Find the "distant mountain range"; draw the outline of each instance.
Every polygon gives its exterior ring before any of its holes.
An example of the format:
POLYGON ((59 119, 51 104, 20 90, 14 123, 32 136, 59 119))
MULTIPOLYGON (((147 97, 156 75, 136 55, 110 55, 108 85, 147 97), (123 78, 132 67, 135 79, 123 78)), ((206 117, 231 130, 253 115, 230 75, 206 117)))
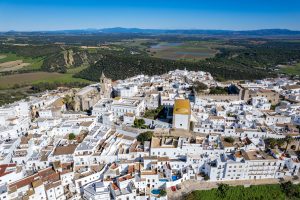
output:
POLYGON ((182 34, 187 35, 220 36, 300 36, 300 31, 297 31, 285 29, 270 29, 248 30, 241 31, 225 30, 211 30, 189 29, 151 29, 129 28, 116 27, 114 28, 92 29, 65 30, 51 31, 30 31, 26 32, 22 31, 16 31, 0 32, 0 35, 87 35, 110 34, 145 34, 149 35, 150 34, 154 35, 165 34, 175 34, 177 35, 182 34))
POLYGON ((300 35, 300 31, 294 31, 286 29, 270 29, 250 30, 244 31, 222 30, 211 30, 189 29, 176 29, 172 30, 166 29, 147 29, 131 28, 127 28, 117 27, 115 28, 109 28, 101 29, 102 32, 107 33, 133 33, 154 34, 186 34, 207 35, 300 35))

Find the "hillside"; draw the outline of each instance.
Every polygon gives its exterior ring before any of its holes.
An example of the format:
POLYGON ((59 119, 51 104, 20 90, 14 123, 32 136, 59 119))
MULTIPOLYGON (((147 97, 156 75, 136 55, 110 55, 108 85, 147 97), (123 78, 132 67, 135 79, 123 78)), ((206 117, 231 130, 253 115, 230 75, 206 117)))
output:
MULTIPOLYGON (((186 69, 196 71, 200 70, 210 72, 213 76, 219 80, 247 79, 248 80, 276 76, 281 70, 276 67, 279 65, 285 65, 291 63, 298 63, 300 60, 300 40, 257 39, 232 39, 228 40, 212 39, 203 39, 196 37, 184 37, 172 35, 173 36, 155 36, 155 39, 143 39, 137 38, 133 40, 125 40, 92 46, 87 45, 92 41, 96 41, 98 37, 94 38, 90 36, 86 38, 82 36, 82 41, 90 40, 83 45, 67 45, 59 43, 42 45, 26 44, 0 44, 0 55, 7 57, 1 60, 13 61, 7 58, 17 58, 14 60, 22 60, 26 65, 26 62, 30 63, 32 67, 16 67, 10 71, 6 68, 0 74, 5 75, 16 74, 40 71, 66 73, 71 72, 75 77, 93 81, 97 81, 102 71, 108 76, 115 80, 121 79, 140 74, 152 75, 165 73, 171 70, 188 68, 186 69), (180 46, 167 49, 164 46, 160 48, 172 53, 170 55, 181 53, 187 53, 189 60, 181 60, 172 55, 172 59, 158 58, 159 50, 149 50, 149 46, 156 44, 175 44, 174 42, 185 44, 180 46), (211 55, 202 59, 195 59, 196 53, 204 54, 211 50, 211 55)), ((73 36, 64 36, 71 42, 76 42, 73 36)), ((32 40, 31 36, 28 42, 32 40)))
POLYGON ((218 60, 211 59, 210 62, 197 62, 195 63, 191 62, 177 61, 167 60, 143 56, 134 56, 126 55, 122 56, 118 55, 106 55, 94 65, 91 66, 75 75, 75 77, 86 79, 94 81, 97 81, 103 71, 108 76, 114 80, 120 79, 124 79, 135 75, 142 74, 153 75, 166 73, 166 72, 177 69, 184 69, 198 71, 200 70, 210 72, 214 76, 218 78, 233 79, 254 79, 266 77, 272 75, 265 71, 253 68, 242 68, 237 64, 230 63, 226 64, 226 60, 223 61, 223 64, 218 60))
POLYGON ((110 54, 106 55, 94 65, 91 66, 77 74, 74 76, 94 81, 98 79, 102 71, 113 79, 123 79, 135 75, 142 74, 152 75, 164 73, 171 70, 177 69, 200 70, 209 72, 215 77, 221 80, 224 79, 249 79, 259 79, 267 77, 272 77, 276 76, 277 65, 292 62, 300 62, 300 42, 271 40, 254 40, 249 39, 245 40, 231 40, 226 42, 223 48, 220 47, 215 57, 209 58, 195 62, 191 62, 178 60, 169 60, 156 58, 145 55, 134 55, 126 54, 125 52, 117 54, 110 54), (230 45, 231 46, 235 46, 237 48, 225 48, 230 45))
POLYGON ((76 49, 72 49, 64 50, 62 51, 57 54, 52 55, 46 58, 45 59, 41 68, 43 71, 54 72, 58 72, 65 73, 67 69, 79 67, 83 65, 89 65, 93 64, 98 60, 101 58, 101 54, 95 53, 90 53, 86 51, 81 51, 75 48, 76 49))

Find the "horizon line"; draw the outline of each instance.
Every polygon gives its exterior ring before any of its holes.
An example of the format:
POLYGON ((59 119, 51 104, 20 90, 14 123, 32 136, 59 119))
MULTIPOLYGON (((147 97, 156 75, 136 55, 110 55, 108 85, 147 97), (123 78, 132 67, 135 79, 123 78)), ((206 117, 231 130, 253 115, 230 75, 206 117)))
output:
POLYGON ((295 29, 283 28, 268 28, 248 29, 215 29, 195 28, 148 28, 128 27, 123 27, 115 26, 117 27, 113 27, 93 28, 84 28, 64 29, 60 29, 36 30, 10 30, 0 31, 1 33, 14 32, 51 32, 64 31, 89 30, 94 30, 113 29, 119 28, 124 29, 131 29, 150 30, 165 30, 169 31, 176 30, 181 30, 186 31, 190 30, 207 31, 226 31, 243 32, 250 31, 269 30, 282 30, 293 31, 295 32, 300 31, 300 28, 299 30, 295 29))

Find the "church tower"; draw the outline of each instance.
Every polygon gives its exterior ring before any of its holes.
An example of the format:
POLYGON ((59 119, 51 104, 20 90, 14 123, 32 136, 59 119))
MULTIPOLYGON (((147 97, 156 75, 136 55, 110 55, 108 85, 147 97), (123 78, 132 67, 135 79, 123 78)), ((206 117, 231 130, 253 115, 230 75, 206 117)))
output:
POLYGON ((100 88, 101 97, 104 98, 109 98, 111 97, 112 87, 112 83, 111 79, 110 79, 105 76, 103 70, 100 78, 100 84, 101 90, 100 88))

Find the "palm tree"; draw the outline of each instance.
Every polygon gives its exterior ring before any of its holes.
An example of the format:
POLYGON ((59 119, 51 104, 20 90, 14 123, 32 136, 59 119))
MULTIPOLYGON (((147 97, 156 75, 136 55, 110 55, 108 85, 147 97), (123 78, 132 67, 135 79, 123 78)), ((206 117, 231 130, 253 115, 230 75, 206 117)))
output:
POLYGON ((295 139, 289 135, 287 135, 284 140, 285 140, 286 144, 285 153, 287 151, 288 147, 288 145, 295 139))

